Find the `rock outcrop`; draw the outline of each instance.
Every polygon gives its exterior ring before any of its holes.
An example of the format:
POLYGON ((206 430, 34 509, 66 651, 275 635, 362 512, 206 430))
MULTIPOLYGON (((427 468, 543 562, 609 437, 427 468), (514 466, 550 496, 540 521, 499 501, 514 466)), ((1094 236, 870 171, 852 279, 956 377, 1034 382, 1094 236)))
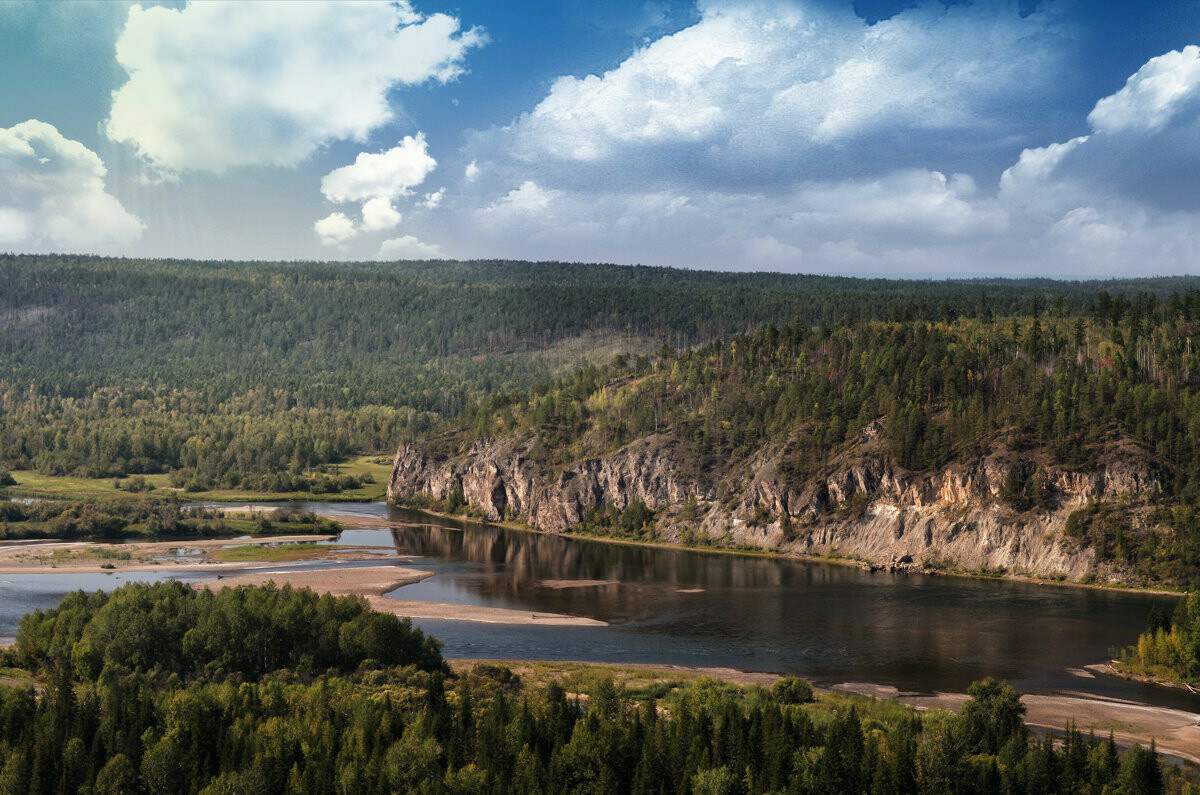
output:
POLYGON ((1140 450, 1133 445, 1115 446, 1089 470, 1044 469, 1053 496, 1042 508, 1017 512, 1000 498, 1002 485, 1013 467, 1030 469, 1033 459, 996 446, 983 456, 930 473, 914 474, 899 466, 869 425, 857 444, 826 468, 826 475, 798 485, 787 482, 771 450, 762 449, 741 466, 723 473, 691 475, 669 435, 642 438, 606 456, 581 460, 552 472, 529 463, 538 441, 534 435, 479 441, 460 455, 433 456, 417 445, 403 445, 397 452, 387 495, 400 502, 421 494, 443 500, 456 491, 492 521, 515 518, 543 531, 560 532, 580 523, 589 509, 613 506, 620 511, 638 499, 657 511, 655 532, 665 541, 697 538, 737 546, 857 558, 870 566, 899 571, 945 568, 1006 571, 1079 580, 1091 575, 1102 580, 1121 580, 1121 572, 1097 563, 1092 549, 1064 537, 1068 515, 1091 502, 1152 493, 1162 485, 1140 450), (695 508, 683 511, 690 497, 695 508))

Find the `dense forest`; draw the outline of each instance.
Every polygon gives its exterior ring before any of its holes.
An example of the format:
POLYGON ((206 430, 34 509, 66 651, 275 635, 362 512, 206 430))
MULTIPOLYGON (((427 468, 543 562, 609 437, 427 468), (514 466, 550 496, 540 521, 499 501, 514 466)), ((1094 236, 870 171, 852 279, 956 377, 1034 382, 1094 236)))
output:
MULTIPOLYGON (((1145 292, 1130 298, 1101 291, 1083 308, 1071 309, 1064 298, 1031 299, 1023 314, 1002 318, 963 317, 941 320, 845 320, 813 326, 804 321, 763 328, 687 350, 665 350, 661 359, 619 357, 606 367, 587 367, 533 392, 494 395, 467 412, 458 430, 422 442, 422 448, 435 457, 469 449, 476 439, 523 435, 533 440, 521 455, 548 473, 575 461, 604 456, 634 440, 652 438, 672 450, 673 467, 696 480, 721 483, 725 494, 739 495, 752 459, 765 453, 777 466, 786 486, 800 492, 829 474, 869 433, 905 472, 921 473, 1006 450, 1007 469, 989 487, 1016 514, 1058 505, 1054 473, 1085 471, 1114 458, 1141 460, 1160 490, 1114 503, 1098 501, 1080 507, 1066 523, 1066 543, 1091 546, 1102 561, 1115 561, 1143 580, 1188 585, 1200 574, 1200 365, 1192 341, 1200 332, 1200 291, 1159 298, 1145 292)), ((635 529, 648 521, 608 512, 591 522, 635 529)), ((817 495, 818 511, 854 508, 817 495)), ((859 494, 859 509, 871 495, 859 494)))
POLYGON ((1066 726, 1060 740, 1032 738, 1022 721, 1020 694, 993 679, 975 683, 960 714, 916 711, 893 703, 830 694, 817 696, 803 680, 782 679, 771 688, 741 688, 703 679, 682 685, 667 683, 631 691, 603 677, 570 694, 557 681, 530 687, 506 668, 481 664, 459 676, 450 673, 435 641, 394 616, 369 612, 360 600, 271 587, 198 592, 180 583, 126 586, 109 595, 74 593, 57 608, 27 615, 7 661, 38 677, 41 688, 0 686, 0 793, 488 792, 875 793, 1195 793, 1181 769, 1161 766, 1151 747, 1120 752, 1113 743, 1066 726))
POLYGON ((1194 279, 1170 278, 1104 283, 987 280, 948 282, 872 280, 776 274, 735 274, 642 267, 521 262, 283 263, 152 261, 81 257, 0 255, 0 467, 103 478, 171 471, 192 486, 290 490, 297 474, 354 453, 390 452, 398 442, 436 432, 495 393, 523 392, 603 353, 606 360, 625 350, 657 359, 662 348, 686 350, 776 322, 815 328, 880 323, 931 324, 975 320, 985 331, 1001 317, 1027 319, 1032 307, 1049 307, 1069 318, 1125 312, 1129 301, 1099 307, 1099 291, 1165 303, 1169 295, 1197 287, 1194 279))

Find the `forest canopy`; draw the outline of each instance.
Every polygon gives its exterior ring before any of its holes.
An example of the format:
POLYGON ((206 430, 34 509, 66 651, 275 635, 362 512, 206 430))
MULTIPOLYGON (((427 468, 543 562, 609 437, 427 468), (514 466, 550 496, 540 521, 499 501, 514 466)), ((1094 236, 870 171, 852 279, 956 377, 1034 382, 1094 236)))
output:
POLYGON ((272 586, 196 592, 178 583, 125 586, 109 595, 75 593, 57 608, 27 616, 9 658, 45 683, 43 688, 0 686, 0 794, 89 791, 94 793, 575 792, 855 793, 1028 792, 1194 792, 1179 769, 1163 766, 1150 748, 1119 751, 1114 743, 1067 726, 1061 740, 1032 738, 1022 721, 1020 693, 991 679, 975 683, 960 714, 916 711, 898 704, 829 693, 816 696, 806 682, 784 678, 772 688, 741 688, 704 678, 631 690, 602 675, 573 681, 570 694, 558 680, 528 685, 509 669, 481 663, 453 675, 438 652, 439 644, 394 616, 372 613, 354 597, 337 598, 272 586))
POLYGON ((1053 317, 1111 322, 1132 315, 1157 323, 1200 281, 1179 277, 1097 283, 1042 280, 910 281, 560 263, 499 262, 297 263, 105 259, 82 256, 0 255, 0 467, 100 478, 175 471, 181 486, 293 491, 301 473, 356 453, 388 453, 400 442, 424 436, 501 395, 526 393, 581 364, 627 352, 655 361, 666 351, 693 349, 774 323, 813 328, 866 328, 870 323, 933 324, 974 320, 984 336, 1008 334, 1007 318, 1053 317))

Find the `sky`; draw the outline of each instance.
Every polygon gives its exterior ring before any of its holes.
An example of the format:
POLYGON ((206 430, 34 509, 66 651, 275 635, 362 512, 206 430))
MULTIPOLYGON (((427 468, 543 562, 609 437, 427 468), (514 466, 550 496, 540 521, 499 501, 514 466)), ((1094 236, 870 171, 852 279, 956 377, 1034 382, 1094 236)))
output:
POLYGON ((265 260, 524 259, 659 265, 710 269, 905 276, 1126 276, 1200 273, 1200 5, 1191 0, 1136 2, 1093 0, 605 0, 331 2, 165 2, 0 0, 0 251, 265 260))

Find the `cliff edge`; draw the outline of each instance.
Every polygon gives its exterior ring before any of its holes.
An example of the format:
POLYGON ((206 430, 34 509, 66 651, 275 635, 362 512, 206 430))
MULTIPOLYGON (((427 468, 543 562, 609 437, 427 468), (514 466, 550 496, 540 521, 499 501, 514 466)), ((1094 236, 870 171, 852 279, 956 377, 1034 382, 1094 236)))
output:
POLYGON ((563 532, 580 526, 599 510, 623 511, 639 501, 654 513, 642 529, 643 537, 670 542, 699 542, 796 554, 852 557, 874 566, 904 569, 954 569, 981 572, 1008 572, 1081 581, 1125 582, 1130 575, 1117 561, 1099 559, 1094 545, 1080 530, 1080 517, 1098 505, 1115 505, 1128 526, 1152 522, 1149 498, 1164 486, 1142 450, 1128 441, 1110 443, 1089 468, 1072 470, 1041 463, 1038 451, 1012 451, 997 443, 983 453, 931 472, 912 473, 897 465, 874 422, 863 429, 858 440, 825 466, 822 476, 794 484, 782 473, 776 452, 767 446, 726 472, 694 473, 668 433, 638 439, 611 453, 551 469, 534 464, 537 433, 478 440, 458 452, 436 453, 455 446, 432 443, 402 445, 397 451, 388 490, 389 499, 403 503, 419 497, 445 500, 455 495, 493 522, 514 518, 542 531, 563 532))

